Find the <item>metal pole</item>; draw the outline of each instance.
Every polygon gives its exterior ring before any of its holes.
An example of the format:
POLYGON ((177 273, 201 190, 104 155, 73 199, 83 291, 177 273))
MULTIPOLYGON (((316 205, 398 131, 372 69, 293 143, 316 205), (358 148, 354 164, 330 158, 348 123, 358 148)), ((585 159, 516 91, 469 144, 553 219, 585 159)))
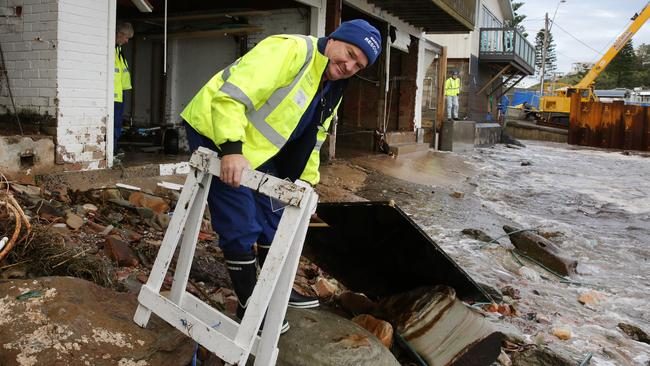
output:
POLYGON ((168 22, 167 18, 168 6, 168 2, 169 1, 165 0, 164 17, 164 49, 163 54, 164 52, 163 59, 163 74, 166 75, 167 73, 167 26, 168 22))

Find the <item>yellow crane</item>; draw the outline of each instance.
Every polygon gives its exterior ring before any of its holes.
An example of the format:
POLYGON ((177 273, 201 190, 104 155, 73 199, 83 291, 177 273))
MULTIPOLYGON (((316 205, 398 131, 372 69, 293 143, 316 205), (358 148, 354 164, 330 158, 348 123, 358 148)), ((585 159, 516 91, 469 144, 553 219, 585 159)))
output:
POLYGON ((610 48, 602 57, 589 71, 578 84, 571 86, 558 89, 554 91, 555 95, 543 96, 540 99, 540 110, 544 119, 549 122, 558 124, 567 125, 571 106, 571 96, 580 92, 582 102, 591 101, 596 101, 597 97, 593 92, 593 85, 596 79, 605 69, 619 52, 650 17, 650 0, 640 13, 635 14, 632 18, 632 22, 628 28, 617 38, 615 42, 610 48))

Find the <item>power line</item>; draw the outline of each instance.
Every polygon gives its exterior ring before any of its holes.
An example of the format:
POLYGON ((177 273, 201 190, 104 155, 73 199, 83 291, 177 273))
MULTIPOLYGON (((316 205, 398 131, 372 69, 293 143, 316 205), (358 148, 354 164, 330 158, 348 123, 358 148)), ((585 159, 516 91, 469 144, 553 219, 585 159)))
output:
POLYGON ((555 25, 564 32, 571 37, 586 47, 595 52, 599 55, 602 55, 602 52, 597 50, 581 40, 572 34, 561 26, 556 22, 554 22, 554 26, 555 25))

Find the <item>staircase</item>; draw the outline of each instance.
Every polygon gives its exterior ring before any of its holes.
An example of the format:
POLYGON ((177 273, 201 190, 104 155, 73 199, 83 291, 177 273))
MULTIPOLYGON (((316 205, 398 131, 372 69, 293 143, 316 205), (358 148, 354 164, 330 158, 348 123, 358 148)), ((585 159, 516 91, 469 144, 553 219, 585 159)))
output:
POLYGON ((398 131, 396 132, 388 132, 386 135, 386 141, 388 144, 390 149, 390 153, 396 156, 423 151, 427 151, 430 147, 429 143, 417 142, 416 131, 398 131))

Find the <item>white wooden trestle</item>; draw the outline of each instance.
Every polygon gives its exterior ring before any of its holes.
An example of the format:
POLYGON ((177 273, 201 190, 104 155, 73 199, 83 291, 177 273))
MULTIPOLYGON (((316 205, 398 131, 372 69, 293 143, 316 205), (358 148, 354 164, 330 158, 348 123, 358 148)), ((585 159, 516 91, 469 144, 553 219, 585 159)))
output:
POLYGON ((229 364, 245 365, 250 354, 255 355, 255 365, 275 365, 278 353, 277 345, 290 294, 311 215, 315 212, 318 196, 306 182, 298 181, 294 184, 254 170, 245 170, 242 175, 241 184, 286 204, 273 242, 242 320, 239 324, 186 291, 187 284, 212 177, 220 174, 220 161, 215 152, 205 148, 199 148, 190 159, 190 170, 148 280, 141 288, 138 298, 139 304, 133 320, 142 327, 146 327, 152 312, 185 334, 229 364), (176 248, 181 243, 170 294, 167 298, 159 293, 176 248), (266 313, 266 318, 262 334, 258 336, 258 331, 266 313))

